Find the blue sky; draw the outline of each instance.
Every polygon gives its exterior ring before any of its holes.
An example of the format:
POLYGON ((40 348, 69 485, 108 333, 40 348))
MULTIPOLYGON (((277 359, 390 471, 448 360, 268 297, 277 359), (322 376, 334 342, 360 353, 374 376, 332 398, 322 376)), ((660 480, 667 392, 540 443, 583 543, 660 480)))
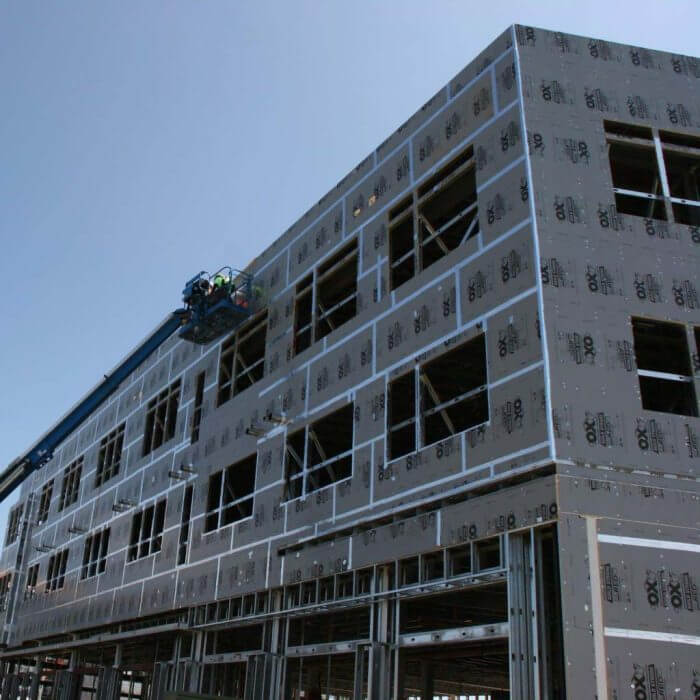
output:
MULTIPOLYGON (((696 0, 588 2, 444 1, 289 0, 244 2, 233 0, 0 0, 0 272, 4 293, 0 294, 0 468, 23 451, 172 309, 179 305, 183 282, 196 271, 226 264, 244 267, 506 27, 515 21, 697 56, 700 3, 696 0)), ((7 503, 0 505, 0 531, 3 535, 7 503)))

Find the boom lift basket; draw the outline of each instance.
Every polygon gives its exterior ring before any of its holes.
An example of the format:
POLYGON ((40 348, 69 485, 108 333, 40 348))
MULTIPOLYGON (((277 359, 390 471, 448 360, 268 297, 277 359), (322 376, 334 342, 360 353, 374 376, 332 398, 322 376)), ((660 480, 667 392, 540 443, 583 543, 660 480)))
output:
POLYGON ((183 315, 183 324, 179 332, 179 337, 197 344, 208 344, 238 326, 252 314, 254 299, 252 275, 226 266, 215 273, 210 275, 203 270, 187 282, 183 291, 183 300, 185 307, 183 315))

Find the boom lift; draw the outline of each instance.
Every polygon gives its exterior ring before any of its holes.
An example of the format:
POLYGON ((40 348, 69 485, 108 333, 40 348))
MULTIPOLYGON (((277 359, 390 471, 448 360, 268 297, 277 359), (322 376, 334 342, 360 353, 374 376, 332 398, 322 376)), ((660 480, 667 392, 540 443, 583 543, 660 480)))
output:
POLYGON ((177 330, 180 338, 199 344, 206 344, 237 327, 250 316, 259 300, 251 274, 225 267, 211 275, 201 271, 187 282, 183 291, 184 307, 171 312, 152 333, 148 336, 53 426, 32 445, 26 452, 14 460, 0 473, 0 503, 28 477, 52 458, 55 449, 119 388, 121 383, 177 330))

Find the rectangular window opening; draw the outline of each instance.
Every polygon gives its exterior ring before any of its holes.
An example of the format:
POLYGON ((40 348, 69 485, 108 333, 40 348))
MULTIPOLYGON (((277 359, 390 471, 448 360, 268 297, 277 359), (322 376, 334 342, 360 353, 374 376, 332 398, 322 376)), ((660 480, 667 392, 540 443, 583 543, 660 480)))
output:
POLYGON ((80 576, 81 580, 101 574, 105 571, 110 532, 110 528, 107 528, 86 538, 84 548, 83 558, 80 576))
POLYGON ((356 575, 356 579, 357 595, 369 595, 372 591, 373 569, 370 567, 358 571, 356 575))
POLYGON ((10 589, 12 577, 11 572, 0 577, 0 612, 4 612, 7 608, 8 597, 10 589))
POLYGON ((464 575, 471 573, 471 545, 467 544, 448 549, 449 575, 453 577, 464 575))
POLYGON ((442 551, 421 555, 421 582, 427 582, 444 578, 444 553, 442 551))
POLYGON ((219 365, 218 390, 217 397, 217 406, 220 406, 229 400, 232 396, 233 376, 233 372, 235 353, 235 344, 236 336, 234 334, 222 343, 219 365))
POLYGON ((193 444, 199 441, 200 427, 201 423, 205 381, 206 373, 207 372, 203 371, 197 375, 195 393, 192 424, 191 443, 193 444))
POLYGON ((41 524, 47 521, 50 509, 51 500, 53 491, 54 480, 52 479, 42 486, 37 516, 37 524, 41 524))
POLYGON ((305 493, 310 493, 351 476, 352 472, 353 418, 354 413, 353 404, 351 403, 338 410, 314 422, 308 429, 307 454, 307 465, 305 493))
POLYGON ((285 485, 286 499, 289 500, 302 496, 303 492, 303 482, 305 458, 305 430, 303 429, 287 436, 285 451, 285 485))
POLYGON ((350 244, 318 268, 316 284, 316 317, 315 340, 319 340, 354 317, 357 311, 357 275, 358 261, 357 238, 350 244))
POLYGON ((95 481, 95 488, 105 483, 119 472, 122 454, 125 427, 125 423, 123 423, 112 431, 101 440, 98 457, 95 481))
POLYGON ((178 379, 148 402, 147 406, 142 456, 147 455, 161 446, 175 436, 176 422, 180 396, 181 379, 178 379))
POLYGON ((390 209, 387 215, 391 288, 395 289, 412 278, 479 233, 479 224, 476 185, 476 174, 473 145, 468 145, 459 155, 424 182, 419 188, 390 209))
POLYGON ((634 145, 625 143, 611 142, 608 149, 614 187, 618 188, 661 197, 662 193, 661 182, 653 142, 646 146, 634 145))
POLYGON ((83 461, 83 456, 81 456, 66 467, 64 471, 61 492, 59 500, 58 510, 61 511, 74 503, 78 500, 83 461))
POLYGON ((648 128, 605 121, 605 126, 616 207, 618 212, 649 219, 667 220, 671 211, 675 222, 691 226, 700 226, 700 138, 683 134, 664 131, 655 132, 648 128))
POLYGON ((179 538, 178 565, 182 565, 186 562, 187 554, 187 548, 189 540, 189 536, 191 513, 193 490, 193 486, 186 486, 183 496, 183 503, 179 538))
POLYGON ((8 546, 16 541, 19 535, 21 522, 24 506, 24 504, 20 504, 14 507, 10 512, 8 520, 8 524, 6 540, 6 546, 8 546))
POLYGON ((389 399, 388 422, 389 441, 388 441, 389 459, 395 459, 416 450, 415 383, 415 372, 410 372, 390 382, 388 392, 389 399))
POLYGON ((700 150, 689 152, 681 152, 672 148, 664 147, 663 152, 667 178, 671 197, 698 202, 700 198, 700 150))
POLYGON ((301 605, 314 605, 317 601, 317 592, 316 581, 309 581, 302 584, 302 589, 301 593, 302 601, 301 605))
POLYGON ((696 395, 693 384, 689 382, 682 382, 655 377, 639 376, 639 382, 642 401, 642 407, 646 410, 662 412, 688 416, 698 416, 696 395))
POLYGON ((413 194, 389 212, 389 246, 391 277, 391 289, 396 288, 413 277, 416 272, 416 262, 414 232, 413 194))
POLYGON ((255 484, 255 475, 257 456, 254 454, 210 476, 207 501, 207 511, 205 517, 205 532, 209 532, 252 516, 253 508, 255 484))
POLYGON ((338 574, 336 578, 336 597, 340 599, 352 597, 354 594, 354 576, 352 572, 348 572, 346 573, 338 574))
POLYGON ((488 538, 490 539, 481 540, 475 543, 475 559, 479 572, 500 568, 501 566, 501 542, 500 537, 488 538))
POLYGON ((630 125, 606 121, 605 126, 613 187, 615 191, 616 208, 619 213, 648 218, 666 220, 666 211, 663 199, 663 188, 651 129, 630 125))
POLYGON ((217 406, 220 406, 236 395, 244 391, 264 377, 264 370, 265 349, 267 330, 267 312, 262 312, 238 328, 222 345, 219 369, 217 400, 217 406))
POLYGON ((161 549, 167 499, 162 500, 134 514, 132 522, 127 558, 128 562, 145 557, 157 552, 161 549))
POLYGON ((334 577, 330 576, 319 580, 319 601, 322 602, 332 601, 334 598, 334 577))
POLYGON ((313 275, 309 275, 296 285, 296 293, 294 305, 294 354, 298 355, 310 346, 313 341, 312 334, 313 328, 312 321, 313 299, 313 275))
POLYGON ((688 339, 685 325, 642 318, 632 318, 635 356, 637 365, 642 407, 647 410, 691 416, 698 416, 698 411, 688 339))
POLYGON ((426 269, 463 243, 478 234, 479 230, 476 184, 476 170, 473 158, 473 150, 470 146, 457 160, 439 173, 420 189, 418 208, 419 236, 421 251, 421 269, 426 269))
POLYGON ((407 586, 417 584, 419 581, 419 574, 420 570, 419 565, 419 559, 417 556, 404 559, 399 562, 399 576, 400 586, 407 586))
POLYGON ((237 341, 234 386, 234 395, 239 394, 263 378, 264 373, 265 348, 267 328, 267 314, 263 313, 255 319, 253 323, 244 330, 238 332, 237 341))
POLYGON ((69 549, 65 549, 49 557, 46 582, 46 591, 52 591, 59 590, 64 587, 65 577, 69 549))
POLYGON ((424 365, 420 369, 421 394, 421 412, 423 423, 423 441, 425 446, 488 421, 489 416, 486 368, 486 350, 484 333, 424 365))
POLYGON ((26 599, 35 598, 38 579, 39 567, 38 563, 28 567, 24 597, 26 599))

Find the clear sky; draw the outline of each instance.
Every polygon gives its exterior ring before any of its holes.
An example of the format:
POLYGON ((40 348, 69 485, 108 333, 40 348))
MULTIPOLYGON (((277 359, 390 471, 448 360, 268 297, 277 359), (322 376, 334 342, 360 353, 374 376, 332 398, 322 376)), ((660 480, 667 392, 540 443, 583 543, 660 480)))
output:
MULTIPOLYGON (((0 468, 22 452, 171 310, 179 305, 183 282, 198 270, 247 264, 511 23, 518 22, 698 56, 699 0, 578 1, 314 0, 0 0, 0 387, 0 468)), ((7 503, 0 505, 0 537, 4 540, 7 503)))

